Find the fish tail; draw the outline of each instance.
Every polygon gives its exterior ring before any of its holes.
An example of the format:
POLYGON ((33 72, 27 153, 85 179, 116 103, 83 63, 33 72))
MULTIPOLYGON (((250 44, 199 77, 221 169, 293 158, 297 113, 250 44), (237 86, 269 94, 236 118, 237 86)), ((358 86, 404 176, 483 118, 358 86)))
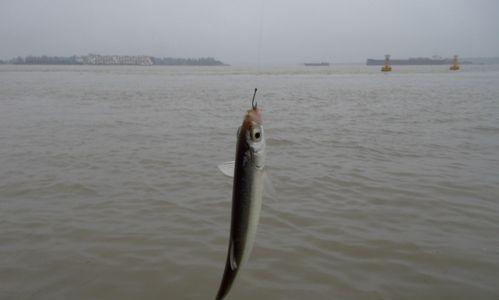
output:
POLYGON ((228 257, 227 260, 224 272, 222 281, 215 299, 218 300, 222 300, 228 293, 235 279, 239 269, 237 266, 233 270, 233 266, 231 264, 230 257, 228 257))

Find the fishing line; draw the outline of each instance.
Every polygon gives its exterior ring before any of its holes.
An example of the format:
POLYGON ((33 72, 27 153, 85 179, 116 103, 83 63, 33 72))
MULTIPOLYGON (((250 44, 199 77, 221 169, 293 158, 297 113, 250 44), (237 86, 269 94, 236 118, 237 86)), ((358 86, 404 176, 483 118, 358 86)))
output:
POLYGON ((259 31, 257 49, 257 75, 261 74, 260 73, 261 65, 261 54, 263 35, 263 28, 264 8, 264 0, 261 0, 260 10, 259 27, 259 31))
MULTIPOLYGON (((263 30, 264 8, 264 6, 265 0, 261 0, 260 3, 260 7, 259 28, 257 46, 257 64, 256 81, 258 87, 260 82, 261 68, 261 54, 262 50, 263 30)), ((255 101, 256 91, 257 93, 257 88, 255 88, 252 101, 252 108, 255 109, 257 108, 257 102, 255 101)))

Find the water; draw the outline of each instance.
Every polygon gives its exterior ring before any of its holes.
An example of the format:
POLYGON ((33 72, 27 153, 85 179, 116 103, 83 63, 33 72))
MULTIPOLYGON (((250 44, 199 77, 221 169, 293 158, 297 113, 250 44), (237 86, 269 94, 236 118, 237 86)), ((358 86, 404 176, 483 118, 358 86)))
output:
POLYGON ((499 66, 464 66, 460 72, 450 73, 445 66, 395 67, 391 74, 381 74, 378 67, 344 66, 325 68, 300 67, 256 69, 231 67, 198 68, 150 67, 0 66, 0 299, 212 299, 216 294, 225 262, 229 230, 231 181, 217 171, 216 164, 234 159, 236 131, 250 102, 253 88, 257 86, 267 134, 268 166, 278 197, 266 198, 253 254, 229 295, 229 299, 499 299, 499 66))

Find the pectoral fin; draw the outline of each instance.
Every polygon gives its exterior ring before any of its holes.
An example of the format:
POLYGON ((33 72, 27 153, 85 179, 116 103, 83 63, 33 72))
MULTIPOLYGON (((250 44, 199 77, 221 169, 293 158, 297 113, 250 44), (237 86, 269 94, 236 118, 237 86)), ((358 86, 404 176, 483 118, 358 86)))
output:
POLYGON ((218 165, 218 169, 226 176, 233 178, 234 176, 235 161, 228 161, 230 162, 225 162, 221 164, 218 165))

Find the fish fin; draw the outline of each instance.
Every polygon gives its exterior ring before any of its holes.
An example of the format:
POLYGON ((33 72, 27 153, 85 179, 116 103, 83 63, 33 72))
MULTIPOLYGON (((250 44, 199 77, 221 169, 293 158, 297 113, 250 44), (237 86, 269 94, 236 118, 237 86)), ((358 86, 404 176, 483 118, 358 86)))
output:
POLYGON ((237 269, 237 263, 234 254, 234 247, 233 242, 232 240, 230 244, 229 255, 229 261, 231 270, 233 271, 237 269))
POLYGON ((215 299, 220 300, 224 299, 228 292, 229 292, 239 270, 239 267, 235 255, 234 242, 231 237, 229 244, 228 254, 222 279, 220 286, 215 299))
POLYGON ((278 200, 277 193, 274 187, 273 183, 269 174, 268 170, 264 170, 266 171, 263 174, 264 193, 267 199, 268 198, 269 198, 273 200, 278 200))
POLYGON ((225 162, 221 164, 218 165, 218 169, 225 175, 232 178, 234 177, 234 175, 235 161, 228 161, 230 162, 225 162))

